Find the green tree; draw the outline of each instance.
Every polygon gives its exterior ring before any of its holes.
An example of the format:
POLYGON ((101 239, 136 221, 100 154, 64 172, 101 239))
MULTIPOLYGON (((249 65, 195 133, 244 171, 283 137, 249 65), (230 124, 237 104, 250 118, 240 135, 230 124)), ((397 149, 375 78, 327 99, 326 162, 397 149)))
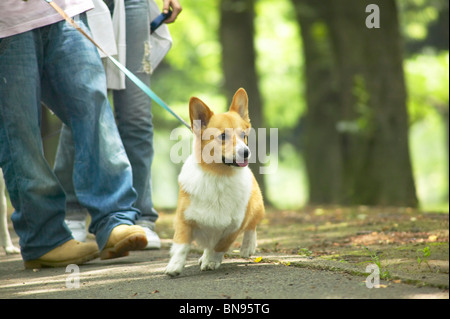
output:
MULTIPOLYGON (((254 0, 222 0, 220 7, 220 26, 219 31, 222 48, 222 67, 225 81, 224 86, 227 98, 230 103, 234 94, 239 87, 245 88, 249 96, 249 110, 252 126, 256 130, 261 127, 264 127, 263 119, 262 102, 258 84, 258 75, 256 69, 256 56, 254 44, 254 0)), ((264 176, 259 173, 259 163, 254 163, 251 167, 263 193, 265 196, 264 176)))
POLYGON ((307 109, 305 120, 305 155, 310 187, 310 202, 322 204, 348 204, 418 206, 408 147, 408 121, 406 105, 406 91, 402 65, 403 61, 402 44, 395 0, 371 1, 380 7, 380 28, 368 29, 365 23, 368 14, 366 10, 367 2, 358 0, 338 1, 292 0, 295 5, 298 20, 300 24, 304 50, 307 109))

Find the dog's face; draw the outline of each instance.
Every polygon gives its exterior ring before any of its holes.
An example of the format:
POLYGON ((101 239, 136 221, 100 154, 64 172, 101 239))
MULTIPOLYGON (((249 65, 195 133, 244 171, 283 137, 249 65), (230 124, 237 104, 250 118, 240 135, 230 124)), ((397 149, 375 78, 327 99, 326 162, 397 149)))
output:
POLYGON ((191 98, 190 103, 190 113, 191 125, 195 135, 195 149, 196 157, 199 163, 206 164, 213 166, 222 165, 228 166, 243 167, 247 166, 250 155, 250 151, 248 145, 248 136, 251 127, 248 112, 248 98, 244 89, 239 89, 234 95, 232 103, 228 112, 220 114, 214 114, 204 102, 197 98, 191 98))

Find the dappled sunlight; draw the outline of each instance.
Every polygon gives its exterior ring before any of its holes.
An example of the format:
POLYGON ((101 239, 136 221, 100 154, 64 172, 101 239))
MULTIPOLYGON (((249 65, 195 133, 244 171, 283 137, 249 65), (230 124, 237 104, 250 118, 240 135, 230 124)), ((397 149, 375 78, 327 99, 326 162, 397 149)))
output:
MULTIPOLYGON (((73 289, 79 290, 82 294, 84 290, 87 294, 90 289, 95 289, 99 287, 106 289, 105 293, 107 294, 108 289, 120 289, 122 283, 130 284, 137 283, 150 278, 164 277, 165 263, 151 263, 147 262, 133 263, 115 266, 92 262, 92 263, 80 266, 79 278, 80 288, 72 288, 67 285, 67 281, 72 279, 70 272, 66 273, 64 267, 52 269, 29 270, 23 271, 28 273, 28 278, 24 280, 17 271, 7 280, 1 286, 2 292, 11 298, 20 297, 39 297, 40 294, 53 295, 58 299, 59 293, 69 292, 73 289), (98 270, 97 267, 103 267, 98 270), (32 275, 31 279, 29 275, 32 275), (46 274, 51 273, 51 275, 46 274)), ((97 295, 96 298, 102 298, 107 295, 97 295)))
MULTIPOLYGON (((48 294, 55 293, 55 297, 59 297, 57 293, 73 289, 77 289, 84 290, 94 288, 97 286, 101 286, 110 289, 120 289, 121 283, 125 282, 128 284, 148 279, 148 276, 135 277, 129 278, 109 278, 115 274, 112 274, 94 277, 83 274, 80 277, 80 288, 68 288, 66 285, 66 278, 60 279, 55 279, 55 278, 29 283, 22 283, 22 291, 12 293, 11 297, 18 296, 16 297, 25 296, 30 296, 39 297, 39 294, 48 294), (42 288, 43 285, 46 288, 42 288)), ((18 285, 5 286, 5 289, 17 287, 18 285)), ((98 298, 106 297, 99 294, 98 298)))
POLYGON ((448 299, 448 294, 444 293, 446 292, 441 292, 439 293, 420 294, 412 294, 405 297, 405 299, 448 299))

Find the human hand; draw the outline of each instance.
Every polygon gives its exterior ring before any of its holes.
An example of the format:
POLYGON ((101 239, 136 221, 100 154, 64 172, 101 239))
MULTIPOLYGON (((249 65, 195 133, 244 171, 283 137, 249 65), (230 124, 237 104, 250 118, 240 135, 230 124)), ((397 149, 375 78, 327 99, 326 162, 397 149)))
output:
POLYGON ((179 0, 163 0, 163 13, 167 13, 169 12, 169 8, 172 8, 172 12, 171 16, 168 19, 163 22, 167 23, 173 23, 181 12, 182 10, 181 4, 180 6, 179 0))

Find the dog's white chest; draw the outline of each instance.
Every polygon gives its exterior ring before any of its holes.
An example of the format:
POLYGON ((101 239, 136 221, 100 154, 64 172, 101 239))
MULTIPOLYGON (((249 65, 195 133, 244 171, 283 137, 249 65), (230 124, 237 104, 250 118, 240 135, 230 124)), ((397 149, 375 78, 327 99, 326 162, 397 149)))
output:
POLYGON ((231 176, 216 176, 203 171, 195 160, 192 154, 186 161, 179 176, 179 183, 183 190, 190 195, 190 205, 184 213, 185 219, 195 221, 197 225, 222 231, 228 230, 231 232, 237 230, 240 226, 243 220, 252 190, 253 181, 251 172, 248 167, 236 169, 236 173, 231 176))

